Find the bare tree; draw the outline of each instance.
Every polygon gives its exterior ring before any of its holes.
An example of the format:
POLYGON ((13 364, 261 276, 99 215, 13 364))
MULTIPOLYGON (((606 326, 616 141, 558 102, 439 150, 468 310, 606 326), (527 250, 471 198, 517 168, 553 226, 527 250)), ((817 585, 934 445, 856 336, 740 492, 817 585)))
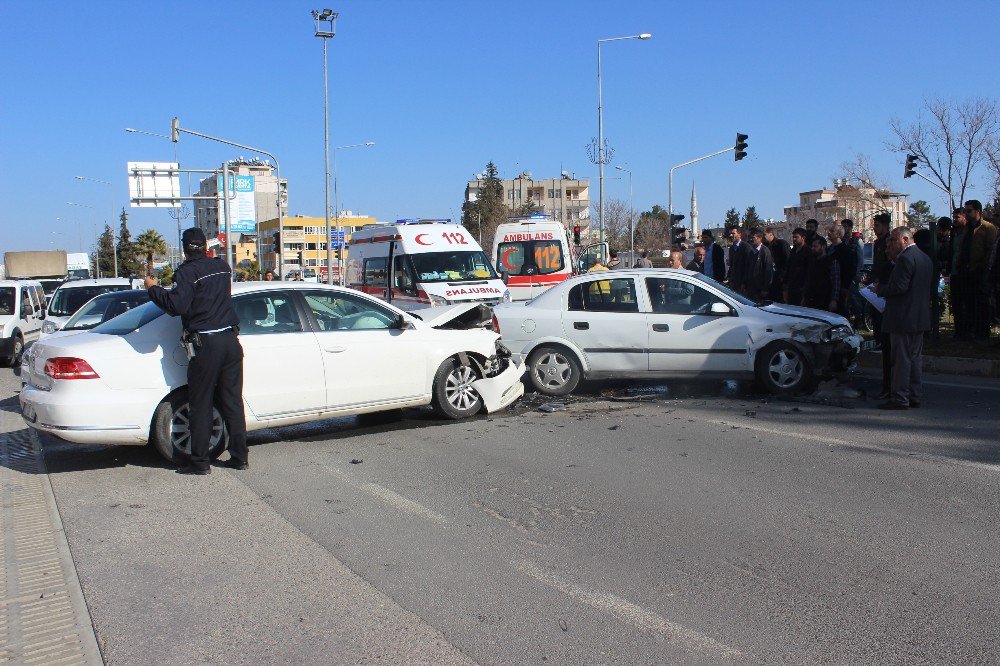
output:
MULTIPOLYGON (((618 251, 627 250, 630 245, 630 220, 628 203, 620 199, 605 199, 604 222, 604 240, 608 243, 610 248, 618 251)), ((596 213, 597 207, 593 206, 595 213, 591 215, 591 220, 595 221, 599 218, 596 213)), ((639 218, 636 213, 635 219, 639 218)))
POLYGON ((919 165, 929 171, 928 177, 935 181, 950 193, 950 205, 964 201, 971 180, 977 169, 987 158, 987 149, 996 139, 998 128, 998 114, 996 100, 984 98, 972 99, 954 103, 939 98, 926 101, 915 123, 907 124, 895 118, 889 122, 895 139, 886 145, 891 150, 904 152, 917 156, 919 165))
POLYGON ((986 150, 988 168, 993 180, 992 185, 994 190, 993 197, 995 202, 1000 202, 1000 136, 994 136, 986 150))
POLYGON ((839 195, 846 203, 844 208, 830 209, 827 221, 835 222, 837 216, 853 219, 856 224, 856 230, 864 231, 877 213, 891 213, 891 209, 887 204, 896 194, 890 187, 888 179, 882 174, 877 173, 871 165, 870 156, 858 152, 852 160, 843 162, 840 166, 839 174, 833 178, 835 184, 842 183, 838 185, 839 195))

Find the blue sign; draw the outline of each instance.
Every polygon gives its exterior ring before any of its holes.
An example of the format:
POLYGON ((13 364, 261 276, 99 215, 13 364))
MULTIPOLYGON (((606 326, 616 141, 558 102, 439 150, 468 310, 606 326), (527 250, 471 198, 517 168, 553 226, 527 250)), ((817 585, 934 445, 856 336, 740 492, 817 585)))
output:
POLYGON ((338 232, 334 230, 331 230, 330 237, 332 241, 341 242, 345 240, 346 233, 342 231, 338 232))
MULTIPOLYGON (((231 232, 236 233, 256 233, 255 176, 239 174, 229 174, 228 184, 230 195, 229 208, 231 232)), ((220 228, 225 228, 224 211, 222 200, 224 191, 221 174, 217 178, 217 185, 219 200, 220 228)))

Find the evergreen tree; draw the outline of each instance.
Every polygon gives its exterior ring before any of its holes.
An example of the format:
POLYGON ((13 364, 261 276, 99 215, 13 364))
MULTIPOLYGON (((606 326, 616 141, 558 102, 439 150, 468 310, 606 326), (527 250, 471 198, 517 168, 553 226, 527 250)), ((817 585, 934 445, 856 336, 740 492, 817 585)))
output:
POLYGON ((914 229, 929 228, 931 222, 937 219, 931 212, 929 204, 923 200, 919 200, 910 204, 906 217, 909 227, 914 229))
POLYGON ((125 277, 135 277, 143 274, 143 267, 142 262, 131 239, 131 235, 127 225, 127 213, 123 207, 120 217, 120 227, 118 237, 117 249, 119 275, 125 277))
POLYGON ((750 231, 759 227, 760 227, 763 221, 756 212, 755 206, 749 206, 746 210, 742 220, 742 225, 745 230, 750 231))
POLYGON ((473 236, 480 239, 483 246, 487 247, 491 246, 497 226, 505 221, 511 212, 503 199, 503 185, 498 175, 498 171, 493 162, 489 162, 486 168, 485 176, 481 181, 477 201, 463 203, 463 216, 462 223, 473 236))
POLYGON ((174 276, 173 268, 168 264, 157 272, 157 278, 160 285, 164 287, 170 286, 173 284, 174 276))
POLYGON ((741 226, 741 220, 738 211, 734 208, 730 208, 725 215, 724 227, 727 229, 733 228, 737 228, 741 226))
POLYGON ((104 230, 99 238, 96 250, 98 271, 95 275, 99 274, 102 277, 113 277, 115 265, 115 247, 113 230, 110 226, 106 224, 104 230))

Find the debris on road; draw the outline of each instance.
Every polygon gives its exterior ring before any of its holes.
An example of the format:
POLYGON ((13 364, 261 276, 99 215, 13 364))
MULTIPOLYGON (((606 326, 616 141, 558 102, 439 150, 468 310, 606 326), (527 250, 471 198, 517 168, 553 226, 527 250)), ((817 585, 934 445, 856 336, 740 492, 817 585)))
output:
POLYGON ((352 464, 354 465, 363 463, 363 459, 356 459, 356 458, 350 460, 350 464, 352 464))
POLYGON ((565 410, 569 407, 566 403, 558 402, 550 402, 540 405, 537 410, 538 411, 546 413, 551 413, 565 410))

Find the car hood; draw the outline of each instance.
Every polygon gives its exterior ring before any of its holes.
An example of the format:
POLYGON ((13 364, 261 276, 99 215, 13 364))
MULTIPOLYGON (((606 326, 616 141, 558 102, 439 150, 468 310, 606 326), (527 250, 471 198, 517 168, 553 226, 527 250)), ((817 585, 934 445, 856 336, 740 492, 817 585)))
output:
POLYGON ((475 302, 467 302, 444 306, 425 308, 414 310, 408 313, 417 318, 427 325, 439 329, 456 329, 460 330, 482 328, 488 325, 491 318, 491 313, 489 308, 481 303, 475 302))
POLYGON ((762 306, 760 309, 765 312, 787 316, 827 324, 831 326, 845 325, 849 325, 848 320, 842 316, 829 312, 805 307, 783 304, 773 303, 766 306, 762 306))

